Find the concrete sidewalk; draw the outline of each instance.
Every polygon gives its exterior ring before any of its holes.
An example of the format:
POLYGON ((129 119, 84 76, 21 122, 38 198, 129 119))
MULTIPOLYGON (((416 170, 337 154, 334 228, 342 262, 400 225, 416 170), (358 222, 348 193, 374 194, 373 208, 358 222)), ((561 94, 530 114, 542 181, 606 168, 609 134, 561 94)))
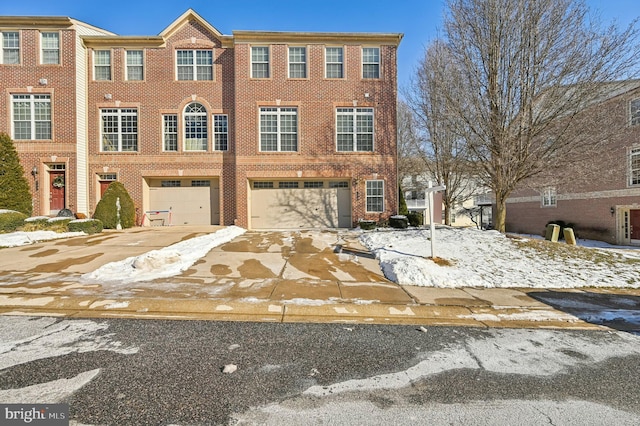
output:
POLYGON ((81 276, 107 263, 138 255, 188 239, 216 231, 219 227, 183 227, 138 228, 122 231, 107 231, 97 235, 44 242, 22 247, 0 249, 0 315, 37 315, 98 318, 102 317, 291 322, 318 322, 471 326, 597 329, 608 327, 640 333, 640 290, 599 289, 577 290, 499 289, 442 289, 398 285, 384 278, 376 259, 358 242, 358 233, 350 231, 315 231, 249 232, 214 249, 179 276, 147 282, 92 282, 81 276), (639 321, 628 321, 635 316, 639 321))

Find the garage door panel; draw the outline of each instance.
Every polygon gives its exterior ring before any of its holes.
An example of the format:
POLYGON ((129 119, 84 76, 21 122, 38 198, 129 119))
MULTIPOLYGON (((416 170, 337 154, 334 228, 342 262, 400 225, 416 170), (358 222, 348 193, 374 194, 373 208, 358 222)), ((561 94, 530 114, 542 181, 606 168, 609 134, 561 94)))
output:
POLYGON ((151 210, 171 210, 171 224, 176 225, 181 225, 185 224, 194 225, 207 225, 219 223, 219 209, 217 209, 219 189, 210 187, 162 187, 164 188, 151 187, 149 190, 149 205, 151 210))
MULTIPOLYGON (((261 189, 252 191, 252 228, 257 229, 271 229, 275 228, 286 229, 323 227, 332 228, 350 226, 350 195, 348 199, 347 208, 338 208, 344 205, 345 195, 341 188, 309 188, 305 189, 261 189), (344 204, 339 204, 341 199, 344 204), (347 210, 346 214, 343 210, 347 210)), ((345 193, 350 194, 347 189, 345 193)))

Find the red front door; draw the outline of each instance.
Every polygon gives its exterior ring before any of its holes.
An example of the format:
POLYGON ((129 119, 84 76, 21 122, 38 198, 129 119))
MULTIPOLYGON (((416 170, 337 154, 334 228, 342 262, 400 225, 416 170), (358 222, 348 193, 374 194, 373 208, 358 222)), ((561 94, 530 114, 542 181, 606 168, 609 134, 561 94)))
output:
POLYGON ((65 171, 49 171, 50 185, 50 214, 57 214, 61 210, 65 208, 65 189, 66 185, 65 178, 65 171))
POLYGON ((113 181, 99 181, 100 187, 100 193, 101 199, 104 194, 106 190, 113 181))
POLYGON ((631 235, 631 239, 634 240, 640 240, 640 210, 630 210, 630 217, 631 235))

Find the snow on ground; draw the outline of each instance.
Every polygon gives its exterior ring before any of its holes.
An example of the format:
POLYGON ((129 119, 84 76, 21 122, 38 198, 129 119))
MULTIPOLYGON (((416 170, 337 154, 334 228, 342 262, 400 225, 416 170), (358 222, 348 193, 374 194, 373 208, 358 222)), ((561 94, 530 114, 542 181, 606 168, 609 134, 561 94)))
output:
POLYGON ((235 226, 230 226, 213 233, 189 239, 158 250, 153 250, 138 256, 130 257, 121 261, 108 263, 94 271, 83 275, 83 279, 102 282, 129 282, 148 281, 158 278, 164 278, 177 275, 189 268, 197 261, 208 253, 213 248, 225 243, 246 232, 245 229, 235 226))
POLYGON ((86 235, 84 232, 75 232, 57 233, 53 231, 33 231, 31 232, 15 232, 4 234, 0 234, 0 247, 14 247, 21 246, 43 241, 86 235))
POLYGON ((604 249, 604 244, 582 243, 591 248, 580 251, 563 243, 549 243, 537 241, 546 251, 537 251, 526 237, 510 238, 496 231, 482 231, 466 228, 437 227, 435 234, 435 257, 446 260, 450 265, 440 265, 427 258, 432 256, 429 229, 381 230, 363 233, 360 238, 362 243, 374 252, 386 277, 399 284, 432 287, 475 287, 498 288, 519 287, 542 288, 619 287, 640 288, 640 248, 623 250, 616 246, 616 250, 604 249))

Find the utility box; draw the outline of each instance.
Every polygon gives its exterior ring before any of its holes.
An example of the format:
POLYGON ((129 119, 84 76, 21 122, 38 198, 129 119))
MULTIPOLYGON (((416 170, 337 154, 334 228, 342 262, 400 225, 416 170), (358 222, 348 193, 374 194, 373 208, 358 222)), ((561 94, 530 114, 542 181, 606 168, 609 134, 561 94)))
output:
POLYGON ((572 245, 576 245, 576 240, 573 229, 571 228, 564 228, 563 232, 564 238, 567 244, 572 245))
POLYGON ((560 230, 560 226, 555 224, 548 224, 546 228, 545 239, 549 241, 556 242, 558 242, 560 230))

